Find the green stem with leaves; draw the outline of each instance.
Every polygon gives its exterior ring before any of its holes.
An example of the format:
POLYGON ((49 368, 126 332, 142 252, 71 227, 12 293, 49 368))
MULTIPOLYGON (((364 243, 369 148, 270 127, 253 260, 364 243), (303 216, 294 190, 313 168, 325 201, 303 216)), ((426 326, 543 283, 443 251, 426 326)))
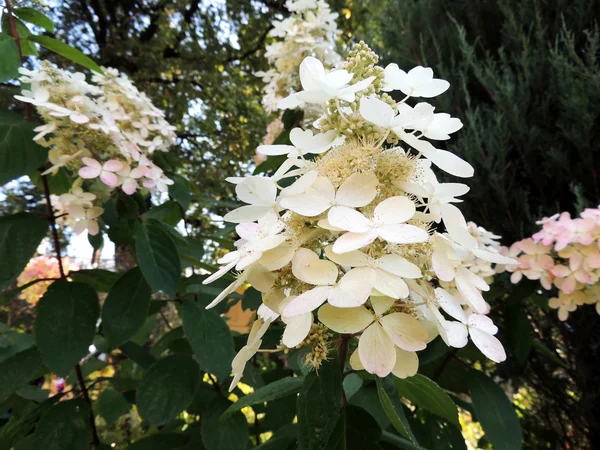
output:
MULTIPOLYGON (((56 258, 58 262, 59 271, 61 280, 65 280, 67 276, 64 270, 61 253, 60 243, 56 221, 50 198, 50 190, 46 174, 41 176, 44 194, 47 206, 48 216, 56 258)), ((91 399, 82 374, 80 362, 74 366, 82 394, 90 409, 90 425, 92 432, 94 446, 98 446, 100 442, 97 432, 91 399)), ((12 35, 15 40, 21 61, 24 60, 20 38, 18 34, 10 0, 5 0, 6 9, 12 35)), ((26 104, 26 111, 27 120, 32 121, 33 117, 30 105, 26 104)))

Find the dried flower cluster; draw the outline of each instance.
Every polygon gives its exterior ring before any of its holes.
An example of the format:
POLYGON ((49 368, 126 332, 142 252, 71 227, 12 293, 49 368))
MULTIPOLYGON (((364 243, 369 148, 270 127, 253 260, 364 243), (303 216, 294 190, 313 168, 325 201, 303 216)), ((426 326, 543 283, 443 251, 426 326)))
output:
POLYGON ((544 289, 549 290, 554 286, 558 289, 558 297, 550 299, 549 306, 558 310, 558 318, 563 321, 567 320, 569 313, 586 304, 595 305, 597 311, 600 315, 600 207, 593 209, 585 209, 578 218, 573 218, 566 212, 543 219, 537 223, 542 225, 542 229, 531 237, 515 243, 509 249, 505 249, 504 253, 517 260, 517 264, 506 265, 506 270, 512 273, 511 278, 512 283, 518 283, 524 275, 529 280, 539 280, 544 289))
POLYGON ((327 356, 332 333, 349 335, 358 340, 358 349, 350 358, 351 365, 382 377, 392 373, 401 378, 413 375, 418 369, 418 352, 439 334, 450 347, 465 347, 469 336, 485 355, 498 363, 506 357, 493 323, 485 314, 490 310, 481 293, 489 289, 486 279, 492 272, 479 261, 501 264, 515 262, 499 254, 493 236, 469 226, 458 208, 452 204, 470 189, 462 183, 439 183, 431 165, 459 177, 472 177, 473 167, 452 153, 435 148, 430 141, 446 140, 463 125, 446 113, 435 113, 432 105, 423 101, 410 107, 407 99, 435 97, 448 89, 450 83, 434 78, 431 68, 417 67, 406 73, 393 63, 384 68, 377 66, 378 58, 364 43, 357 44, 340 70, 327 71, 318 59, 307 56, 300 65, 302 90, 279 102, 282 108, 307 103, 322 105, 325 114, 315 123, 319 134, 297 128, 290 132, 291 145, 261 145, 256 151, 266 155, 288 155, 285 161, 273 176, 254 176, 233 179, 239 199, 248 204, 228 213, 224 219, 237 224, 237 249, 218 260, 223 267, 204 281, 210 283, 234 268, 240 276, 208 306, 214 306, 245 282, 262 292, 263 303, 247 343, 233 362, 234 386, 241 377, 246 361, 260 349, 261 339, 271 322, 280 318, 286 326, 279 350, 307 346, 312 348, 307 363, 316 368, 327 356), (387 92, 400 91, 405 97, 397 103, 387 92), (443 221, 447 233, 435 232, 436 224, 443 221))
MULTIPOLYGON (((268 35, 281 40, 266 46, 266 57, 272 68, 265 72, 261 71, 256 73, 266 84, 264 89, 263 106, 269 112, 277 111, 279 102, 291 93, 300 89, 300 84, 298 68, 303 59, 308 56, 313 56, 320 60, 326 68, 332 68, 342 60, 335 50, 335 42, 339 34, 336 23, 338 13, 332 13, 327 2, 320 0, 288 0, 285 5, 290 12, 290 16, 282 20, 277 20, 273 22, 274 29, 268 35)), ((307 120, 318 118, 323 111, 318 104, 305 104, 307 120)))
POLYGON ((172 182, 150 158, 155 151, 166 152, 175 140, 175 128, 167 123, 162 112, 154 106, 144 93, 140 92, 126 76, 113 69, 105 68, 103 74, 95 73, 90 84, 83 73, 67 73, 44 60, 39 70, 20 69, 22 83, 28 83, 31 87, 14 98, 34 105, 45 124, 36 128, 37 134, 34 139, 49 150, 49 159, 52 165, 44 174, 56 174, 62 167, 78 176, 69 192, 55 199, 54 206, 68 214, 74 222, 74 232, 80 233, 86 230, 91 234, 98 234, 97 218, 104 212, 100 206, 114 188, 119 187, 129 196, 139 189, 166 191, 172 182))

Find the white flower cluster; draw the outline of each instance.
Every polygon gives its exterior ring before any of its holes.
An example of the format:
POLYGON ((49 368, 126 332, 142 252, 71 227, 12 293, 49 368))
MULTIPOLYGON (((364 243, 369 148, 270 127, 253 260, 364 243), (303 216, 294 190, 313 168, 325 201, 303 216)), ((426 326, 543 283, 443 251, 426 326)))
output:
MULTIPOLYGON (((338 13, 332 13, 327 3, 323 0, 288 0, 284 6, 292 13, 288 18, 274 21, 269 36, 282 39, 266 47, 266 56, 269 63, 274 67, 265 72, 261 71, 256 73, 266 84, 264 90, 263 105, 266 111, 272 112, 278 110, 277 104, 291 92, 299 90, 298 68, 303 59, 308 56, 313 56, 320 60, 327 68, 331 68, 340 62, 341 58, 335 50, 335 42, 339 34, 336 23, 338 13)), ((311 104, 307 114, 314 119, 320 116, 322 110, 318 104, 311 104)))
POLYGON ((98 233, 97 219, 104 210, 96 204, 108 196, 111 190, 119 186, 126 194, 131 195, 139 189, 166 192, 173 183, 150 158, 155 151, 167 152, 175 139, 175 128, 164 119, 164 113, 154 106, 144 93, 140 92, 126 76, 114 69, 104 68, 104 74, 94 74, 91 83, 87 82, 84 74, 66 72, 45 61, 38 70, 20 69, 22 83, 28 83, 31 87, 14 97, 19 100, 34 105, 45 124, 34 129, 39 132, 34 138, 39 144, 49 148, 49 160, 52 165, 43 175, 56 174, 61 167, 79 175, 68 193, 55 200, 55 206, 66 213, 75 221, 73 228, 78 234, 86 230, 93 235, 98 233), (83 180, 90 180, 84 187, 83 180))
POLYGON ((233 388, 241 377, 246 361, 260 349, 261 339, 272 321, 280 317, 285 325, 280 351, 296 347, 313 347, 306 361, 315 368, 327 357, 328 343, 333 331, 359 341, 356 352, 350 358, 351 367, 383 377, 391 373, 399 377, 413 376, 418 369, 418 352, 439 334, 449 347, 465 347, 469 337, 484 354, 498 363, 507 357, 496 335, 497 328, 485 314, 490 310, 481 293, 489 289, 480 260, 501 264, 515 262, 499 254, 491 235, 475 233, 454 203, 470 189, 462 183, 438 183, 431 164, 457 177, 472 177, 473 168, 451 152, 435 148, 431 141, 445 140, 462 127, 460 120, 435 110, 428 102, 408 106, 407 99, 435 97, 448 89, 450 83, 434 78, 431 68, 417 67, 406 73, 393 63, 384 69, 375 65, 379 58, 362 42, 356 46, 341 69, 328 72, 317 58, 306 57, 299 68, 303 90, 279 103, 287 106, 298 101, 322 105, 325 113, 317 122, 319 134, 297 128, 290 132, 291 145, 271 145, 258 147, 259 153, 289 157, 272 177, 254 176, 233 179, 239 199, 248 204, 228 213, 224 219, 238 224, 236 249, 219 260, 223 267, 204 281, 210 283, 234 268, 240 273, 237 279, 207 307, 213 307, 241 285, 249 282, 262 293, 263 303, 247 344, 233 361, 233 388), (387 92, 401 91, 405 98, 397 103, 387 92), (446 233, 435 232, 436 223, 444 222, 446 233))

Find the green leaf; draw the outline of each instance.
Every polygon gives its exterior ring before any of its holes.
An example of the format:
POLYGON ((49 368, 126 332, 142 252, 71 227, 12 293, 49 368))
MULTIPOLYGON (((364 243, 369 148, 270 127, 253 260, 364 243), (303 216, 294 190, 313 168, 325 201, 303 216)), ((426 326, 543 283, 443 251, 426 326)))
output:
POLYGON ((101 269, 85 269, 69 273, 69 277, 75 281, 87 284, 94 288, 96 291, 108 293, 121 275, 119 273, 101 269))
POLYGON ((518 306, 516 307, 507 308, 505 316, 506 330, 506 335, 509 346, 517 361, 521 364, 525 364, 531 350, 532 344, 532 332, 530 323, 525 310, 523 307, 518 306))
POLYGON ((397 379, 395 380, 398 393, 416 405, 421 407, 437 415, 446 419, 453 424, 459 426, 458 417, 458 411, 456 406, 446 392, 430 379, 419 374, 413 376, 405 379, 397 379))
POLYGON ((333 358, 323 363, 318 372, 312 371, 305 378, 297 403, 297 411, 299 431, 298 436, 298 450, 320 450, 324 448, 336 426, 341 410, 342 383, 340 365, 335 354, 333 358))
POLYGON ((225 419, 235 412, 240 410, 245 407, 275 400, 289 395, 298 393, 302 387, 304 381, 304 377, 288 377, 280 379, 261 388, 248 395, 244 396, 228 408, 223 415, 221 419, 225 419))
POLYGON ((540 353, 548 358, 560 366, 566 369, 570 369, 569 365, 557 355, 557 353, 553 351, 546 346, 541 342, 537 340, 533 340, 532 344, 534 348, 540 352, 540 353))
POLYGON ((16 391, 25 385, 34 378, 43 367, 43 363, 38 350, 34 347, 23 351, 9 358, 0 364, 0 403, 5 401, 16 391))
POLYGON ((347 405, 344 409, 345 418, 341 418, 344 422, 345 434, 344 439, 345 443, 344 450, 359 450, 376 448, 376 443, 380 438, 382 433, 382 429, 372 415, 362 408, 354 405, 347 405))
POLYGON ((229 328, 222 318, 215 312, 211 310, 206 310, 190 299, 185 299, 181 308, 184 331, 197 358, 202 368, 206 371, 213 374, 222 382, 231 373, 231 364, 234 354, 234 345, 229 328))
POLYGON ((514 407, 500 386, 499 386, 487 376, 481 372, 473 371, 470 378, 470 394, 477 419, 480 423, 484 431, 486 436, 493 445, 494 450, 518 450, 522 448, 522 438, 520 422, 515 411, 514 407))
POLYGON ((238 412, 231 415, 225 420, 220 420, 221 416, 231 406, 231 402, 225 398, 219 397, 212 401, 202 416, 201 430, 202 440, 207 450, 245 450, 248 446, 249 434, 247 421, 243 414, 238 412))
POLYGON ((68 59, 69 60, 98 73, 103 74, 103 70, 91 59, 80 51, 71 46, 60 41, 46 36, 30 36, 28 40, 36 43, 68 59))
POLYGON ((21 62, 16 43, 12 37, 4 33, 0 33, 0 82, 5 82, 14 78, 18 75, 18 70, 21 65, 21 62))
POLYGON ((32 448, 37 448, 47 450, 79 450, 88 448, 91 435, 89 417, 90 419, 90 413, 88 405, 81 397, 77 399, 60 402, 45 412, 36 427, 34 435, 34 444, 32 448))
POLYGON ((14 14, 24 21, 43 28, 50 33, 54 33, 55 29, 53 22, 46 15, 39 11, 33 8, 27 7, 20 7, 13 10, 14 14))
POLYGON ((141 418, 152 424, 163 425, 187 408, 193 399, 200 380, 200 373, 197 363, 189 355, 175 354, 157 361, 148 368, 136 393, 137 405, 141 418))
POLYGON ((179 255, 175 244, 170 236, 165 230, 160 222, 155 219, 147 219, 139 228, 136 234, 136 252, 139 265, 144 276, 149 285, 155 290, 164 292, 169 296, 174 297, 179 286, 181 269, 179 255))
POLYGON ((96 329, 96 325, 100 312, 99 302, 96 292, 88 285, 76 282, 71 283, 65 280, 59 280, 51 284, 36 306, 36 315, 34 326, 35 340, 41 354, 47 366, 59 376, 67 375, 73 366, 77 364, 89 351, 89 347, 93 341, 96 329))
POLYGON ((48 230, 48 223, 34 214, 28 213, 20 213, 0 218, 0 292, 6 288, 19 276, 33 256, 42 240, 45 236, 48 230))
POLYGON ((102 322, 104 332, 111 346, 116 347, 130 339, 143 325, 147 317, 151 299, 151 290, 137 266, 121 276, 110 291, 105 301, 102 311, 102 322))
MULTIPOLYGON (((13 16, 14 24, 18 35, 20 39, 21 51, 24 56, 38 56, 39 54, 35 46, 27 40, 32 35, 26 24, 18 18, 13 16)), ((12 37, 13 36, 11 24, 10 23, 8 14, 2 14, 1 27, 3 33, 12 37)))
POLYGON ((123 415, 129 412, 131 408, 131 405, 120 392, 113 389, 105 389, 100 395, 94 405, 96 413, 103 417, 108 424, 113 424, 123 415))
POLYGON ((169 178, 171 178, 175 183, 169 187, 169 196, 181 205, 184 211, 188 209, 191 201, 191 193, 189 188, 190 184, 188 180, 179 175, 173 174, 169 174, 169 178))
POLYGON ((376 380, 377 391, 381 405, 387 417, 394 428, 397 432, 407 439, 411 439, 411 438, 403 422, 400 418, 389 397, 385 391, 381 381, 378 377, 376 380))
POLYGON ((26 175, 34 171, 46 161, 47 157, 47 150, 33 141, 35 124, 25 120, 17 114, 7 111, 2 111, 0 114, 0 185, 4 185, 8 182, 21 176, 26 175))
POLYGON ((181 208, 176 201, 168 201, 160 205, 155 206, 148 210, 143 216, 145 218, 152 218, 163 221, 169 225, 174 226, 178 224, 182 219, 182 215, 181 208))
POLYGON ((392 433, 387 431, 383 431, 382 434, 381 441, 388 443, 392 445, 397 448, 408 450, 425 450, 420 446, 415 444, 404 438, 397 436, 392 433))
POLYGON ((180 433, 157 433, 138 440, 127 448, 126 450, 172 450, 179 449, 181 446, 186 444, 188 440, 188 436, 180 433))
POLYGON ((145 369, 149 367, 155 363, 156 359, 143 347, 131 341, 129 341, 120 346, 120 348, 131 360, 145 369))

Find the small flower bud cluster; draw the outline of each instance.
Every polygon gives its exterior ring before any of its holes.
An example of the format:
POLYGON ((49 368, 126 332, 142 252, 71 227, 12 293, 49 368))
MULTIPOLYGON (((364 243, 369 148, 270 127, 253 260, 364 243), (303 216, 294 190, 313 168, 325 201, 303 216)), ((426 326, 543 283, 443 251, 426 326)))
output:
POLYGON ((98 204, 109 196, 114 188, 119 187, 129 196, 139 189, 166 192, 172 181, 164 175, 163 171, 151 161, 151 156, 155 151, 166 152, 175 141, 175 128, 164 119, 164 113, 155 107, 144 93, 140 92, 126 76, 114 69, 104 68, 104 74, 94 74, 90 84, 83 73, 69 73, 45 61, 38 70, 20 69, 22 83, 28 83, 30 87, 14 97, 19 100, 34 105, 45 124, 34 129, 39 133, 33 139, 49 149, 49 160, 52 165, 43 175, 56 174, 61 167, 80 177, 74 183, 69 193, 61 196, 57 204, 75 221, 74 231, 80 233, 87 229, 90 234, 98 234, 97 218, 104 212, 98 204))
POLYGON ((544 289, 549 290, 554 286, 558 289, 558 296, 549 300, 549 307, 558 310, 558 316, 561 321, 568 320, 569 313, 584 305, 595 305, 596 311, 600 314, 600 207, 593 209, 589 208, 582 212, 579 218, 573 218, 566 212, 543 219, 537 223, 542 225, 542 229, 531 237, 514 243, 510 248, 503 250, 505 254, 517 260, 517 264, 506 265, 505 269, 512 273, 511 278, 512 283, 518 283, 524 275, 529 280, 539 280, 544 289))
POLYGON ((455 205, 470 188, 463 183, 439 183, 432 166, 464 179, 473 176, 473 167, 452 153, 435 147, 431 141, 444 141, 463 126, 460 120, 435 110, 428 102, 406 102, 410 99, 435 97, 450 88, 448 82, 434 78, 432 69, 418 66, 406 73, 393 63, 384 68, 376 66, 378 59, 365 43, 359 43, 341 69, 328 71, 319 59, 308 56, 302 62, 299 69, 302 91, 294 92, 278 103, 282 108, 313 104, 324 107, 323 117, 316 121, 318 132, 296 128, 289 133, 290 145, 259 145, 257 152, 266 156, 283 155, 288 157, 273 175, 232 178, 239 199, 247 204, 228 213, 224 219, 237 224, 236 249, 217 261, 223 266, 203 282, 210 283, 234 268, 240 274, 207 308, 215 306, 246 282, 262 293, 262 304, 247 343, 234 360, 232 389, 243 374, 244 364, 258 351, 275 351, 306 347, 310 350, 309 366, 316 367, 327 357, 327 349, 341 339, 332 339, 335 332, 358 341, 357 351, 350 357, 351 367, 383 377, 391 373, 402 378, 414 375, 418 368, 418 352, 439 335, 449 347, 464 347, 470 337, 477 347, 492 360, 500 363, 506 356, 493 322, 486 316, 489 308, 481 293, 490 289, 486 280, 491 274, 488 264, 510 264, 516 261, 499 254, 494 236, 468 223, 455 205), (262 337, 274 320, 281 320, 285 327, 278 349, 261 349, 262 337), (405 98, 396 103, 387 92, 400 91, 405 98), (443 221, 446 233, 435 232, 443 221))
MULTIPOLYGON (((269 36, 282 39, 266 47, 266 57, 272 68, 265 72, 261 71, 256 73, 266 84, 264 90, 263 105, 266 111, 271 112, 278 111, 278 102, 288 95, 300 89, 300 84, 298 74, 298 68, 303 59, 308 56, 317 57, 328 69, 339 63, 341 59, 335 49, 335 43, 339 33, 336 23, 338 13, 332 13, 326 1, 322 0, 288 0, 285 5, 292 15, 282 20, 275 20, 269 36)), ((322 113, 322 107, 316 104, 304 104, 307 120, 318 118, 322 113)))

